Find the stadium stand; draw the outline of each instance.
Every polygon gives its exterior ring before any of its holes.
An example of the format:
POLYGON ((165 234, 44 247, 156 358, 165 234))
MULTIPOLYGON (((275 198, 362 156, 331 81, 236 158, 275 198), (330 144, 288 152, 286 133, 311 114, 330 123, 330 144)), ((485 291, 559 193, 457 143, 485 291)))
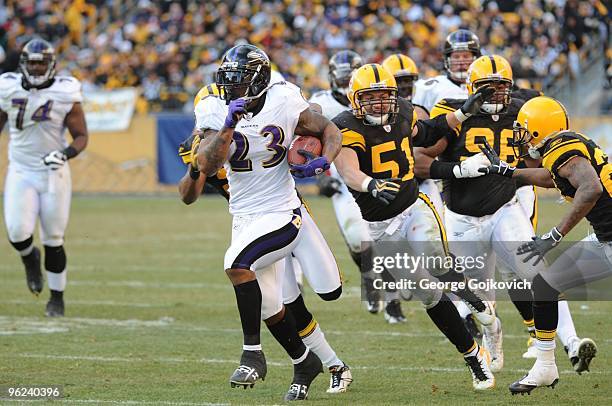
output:
POLYGON ((197 1, 135 0, 121 1, 87 0, 9 0, 0 4, 0 72, 15 70, 19 51, 25 39, 37 34, 53 41, 60 51, 60 68, 81 79, 85 90, 138 86, 142 92, 138 111, 179 110, 190 105, 191 99, 203 83, 212 82, 217 58, 242 37, 265 48, 281 73, 310 93, 327 86, 326 61, 332 52, 340 48, 354 49, 370 61, 379 62, 390 52, 407 52, 416 62, 424 76, 434 75, 441 67, 439 45, 449 29, 468 28, 478 34, 487 53, 498 53, 510 60, 516 77, 526 79, 532 87, 545 90, 558 77, 569 71, 574 78, 579 74, 591 48, 603 44, 607 51, 606 66, 610 76, 610 11, 601 0, 574 0, 480 1, 476 0, 390 1, 253 1, 197 1))

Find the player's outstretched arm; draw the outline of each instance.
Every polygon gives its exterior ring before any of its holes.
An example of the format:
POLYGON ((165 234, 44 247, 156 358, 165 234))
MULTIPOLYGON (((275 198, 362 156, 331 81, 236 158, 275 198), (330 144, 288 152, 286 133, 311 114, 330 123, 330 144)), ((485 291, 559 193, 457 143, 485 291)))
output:
POLYGON ((436 157, 440 155, 445 150, 448 145, 448 141, 444 138, 442 138, 433 146, 425 148, 421 147, 415 147, 413 151, 414 159, 415 160, 414 171, 415 175, 420 178, 431 178, 430 172, 430 168, 436 157))
POLYGON ((576 192, 572 202, 571 209, 563 218, 556 228, 563 235, 565 235, 588 214, 595 205, 603 192, 603 188, 598 175, 589 161, 582 157, 576 156, 558 169, 559 176, 566 179, 576 188, 576 192))
POLYGON ((314 136, 320 139, 322 144, 322 155, 330 163, 337 157, 342 147, 342 135, 335 124, 325 117, 311 108, 306 108, 300 115, 295 131, 295 135, 307 135, 314 136))
POLYGON ((77 155, 86 148, 88 141, 88 132, 85 119, 84 111, 80 102, 75 102, 70 112, 66 115, 65 124, 69 131, 74 141, 64 151, 68 159, 70 159, 77 155))

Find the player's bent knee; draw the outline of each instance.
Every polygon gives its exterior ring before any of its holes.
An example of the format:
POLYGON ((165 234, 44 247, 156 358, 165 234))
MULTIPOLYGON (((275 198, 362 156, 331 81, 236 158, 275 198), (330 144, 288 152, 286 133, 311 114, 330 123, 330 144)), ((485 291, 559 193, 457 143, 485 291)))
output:
POLYGON ((339 286, 338 288, 331 292, 325 293, 318 293, 319 296, 325 301, 332 301, 336 300, 341 296, 342 292, 342 286, 339 286))
POLYGON ((415 296, 419 298, 423 306, 426 310, 430 309, 434 307, 439 303, 443 296, 443 292, 440 290, 429 290, 425 291, 415 291, 415 296))
POLYGON ((307 308, 303 300, 303 298, 300 294, 297 299, 290 303, 285 304, 285 308, 289 309, 294 317, 298 331, 301 331, 307 328, 314 318, 307 308))
POLYGON ((284 318, 286 309, 285 308, 285 307, 281 305, 280 307, 273 311, 269 311, 265 313, 265 306, 262 306, 262 317, 267 326, 271 326, 276 324, 282 320, 284 318))
POLYGON ((534 296, 534 301, 554 301, 558 300, 560 292, 554 288, 539 274, 534 277, 532 285, 532 289, 534 296))
POLYGON ((45 257, 45 269, 50 272, 55 273, 61 273, 66 269, 66 265, 67 261, 65 251, 62 245, 58 246, 52 246, 44 245, 45 257))
POLYGON ((8 238, 12 245, 14 246, 15 243, 19 244, 20 242, 24 242, 28 240, 33 238, 32 235, 32 231, 28 232, 25 228, 20 226, 14 227, 8 226, 7 229, 8 238))
POLYGON ((31 236, 25 239, 15 242, 15 240, 11 239, 9 235, 9 241, 12 246, 18 251, 23 251, 29 248, 33 243, 33 237, 31 236))
POLYGON ((234 268, 224 270, 226 274, 234 286, 254 280, 256 280, 256 273, 248 269, 234 268))

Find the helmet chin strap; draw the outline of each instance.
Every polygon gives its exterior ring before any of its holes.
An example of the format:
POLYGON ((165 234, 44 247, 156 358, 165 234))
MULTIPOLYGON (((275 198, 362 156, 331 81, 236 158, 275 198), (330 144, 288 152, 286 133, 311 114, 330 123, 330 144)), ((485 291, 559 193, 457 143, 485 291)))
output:
POLYGON ((488 114, 497 114, 502 111, 503 111, 504 107, 504 105, 499 103, 484 103, 481 107, 481 111, 488 114))
POLYGON ((538 159, 542 156, 541 155, 539 151, 538 148, 534 147, 535 146, 530 146, 528 149, 528 153, 531 159, 538 159))

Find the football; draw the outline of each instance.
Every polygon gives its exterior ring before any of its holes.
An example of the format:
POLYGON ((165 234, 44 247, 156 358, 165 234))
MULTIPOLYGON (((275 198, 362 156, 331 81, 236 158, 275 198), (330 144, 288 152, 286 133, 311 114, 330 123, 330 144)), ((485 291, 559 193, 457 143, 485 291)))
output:
POLYGON ((321 141, 317 138, 313 136, 297 136, 292 142, 289 148, 288 155, 288 161, 290 165, 298 165, 306 163, 306 158, 302 155, 298 153, 299 150, 303 150, 313 154, 317 157, 321 156, 322 146, 321 141))

